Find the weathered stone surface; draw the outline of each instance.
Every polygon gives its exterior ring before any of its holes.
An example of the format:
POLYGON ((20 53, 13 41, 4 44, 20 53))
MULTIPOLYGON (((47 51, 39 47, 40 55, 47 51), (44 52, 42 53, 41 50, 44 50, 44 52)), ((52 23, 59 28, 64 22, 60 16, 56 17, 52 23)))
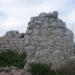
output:
POLYGON ((43 12, 44 13, 40 13, 39 16, 40 17, 42 18, 47 16, 47 14, 43 12))
POLYGON ((73 39, 73 35, 72 31, 67 28, 66 29, 66 25, 63 21, 58 18, 58 13, 59 12, 55 11, 52 13, 53 12, 49 13, 42 13, 38 16, 37 17, 33 17, 28 24, 28 27, 27 32, 28 32, 32 33, 30 34, 25 35, 29 38, 25 38, 27 39, 25 40, 27 43, 26 42, 27 46, 25 48, 28 54, 27 60, 28 59, 27 63, 36 63, 34 62, 39 63, 39 62, 41 63, 45 63, 49 64, 52 63, 53 65, 57 64, 62 65, 64 63, 73 56, 74 56, 74 46, 73 39))
POLYGON ((53 18, 57 18, 58 16, 58 12, 56 11, 54 11, 52 15, 53 18))
POLYGON ((14 70, 14 69, 9 72, 4 71, 0 72, 0 75, 26 75, 24 73, 24 69, 18 69, 14 70))
POLYGON ((7 37, 11 38, 16 37, 17 33, 18 34, 20 33, 17 31, 8 31, 5 35, 5 37, 7 37))
POLYGON ((9 31, 4 35, 6 36, 1 37, 0 40, 0 51, 3 50, 7 49, 18 50, 22 51, 24 49, 25 39, 25 33, 20 33, 17 31, 9 31))

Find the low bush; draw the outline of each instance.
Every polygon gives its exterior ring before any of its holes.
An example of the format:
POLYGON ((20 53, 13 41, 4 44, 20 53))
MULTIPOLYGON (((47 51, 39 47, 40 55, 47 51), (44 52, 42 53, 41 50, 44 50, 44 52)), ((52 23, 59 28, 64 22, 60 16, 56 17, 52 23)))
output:
POLYGON ((30 71, 32 75, 55 75, 55 72, 49 68, 51 67, 46 64, 38 63, 32 63, 34 64, 30 64, 31 68, 31 69, 28 70, 30 71))
POLYGON ((15 66, 17 68, 23 68, 26 62, 25 60, 26 56, 27 56, 25 52, 19 53, 15 50, 16 51, 10 50, 6 50, 8 51, 2 51, 0 54, 0 67, 5 67, 9 66, 7 67, 15 66))

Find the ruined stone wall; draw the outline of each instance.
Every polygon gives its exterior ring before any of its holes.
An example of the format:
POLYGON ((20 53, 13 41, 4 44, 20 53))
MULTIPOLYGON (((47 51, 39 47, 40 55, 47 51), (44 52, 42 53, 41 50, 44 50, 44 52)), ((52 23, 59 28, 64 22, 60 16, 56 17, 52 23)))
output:
POLYGON ((36 17, 32 17, 29 23, 28 22, 28 27, 26 33, 20 33, 16 31, 10 31, 5 34, 5 36, 1 37, 0 40, 0 50, 9 49, 15 50, 14 49, 22 51, 23 50, 25 50, 26 51, 28 56, 27 59, 27 63, 33 63, 35 62, 40 63, 38 62, 44 63, 51 64, 49 63, 56 64, 60 64, 58 63, 62 64, 73 57, 74 57, 74 50, 73 35, 72 31, 67 28, 65 23, 61 20, 58 17, 58 12, 56 11, 48 13, 41 13, 37 16, 36 17))
POLYGON ((4 36, 0 38, 0 50, 4 50, 9 49, 16 50, 20 51, 19 50, 21 51, 24 50, 25 38, 25 33, 20 33, 17 31, 8 31, 4 36))
POLYGON ((72 31, 67 28, 66 29, 66 24, 61 20, 58 18, 58 13, 59 12, 55 11, 51 13, 42 13, 38 15, 40 16, 32 17, 29 23, 28 24, 27 32, 26 32, 25 49, 26 50, 28 54, 28 58, 26 59, 28 59, 27 63, 36 63, 34 62, 38 63, 41 62, 39 63, 44 63, 51 64, 49 63, 56 64, 62 64, 72 57, 73 55, 74 57, 74 46, 73 39, 73 35, 72 31))

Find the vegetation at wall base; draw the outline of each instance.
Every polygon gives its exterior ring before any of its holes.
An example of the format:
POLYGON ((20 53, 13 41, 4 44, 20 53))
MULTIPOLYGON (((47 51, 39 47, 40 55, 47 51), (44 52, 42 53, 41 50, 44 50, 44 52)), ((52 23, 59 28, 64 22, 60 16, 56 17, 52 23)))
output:
POLYGON ((75 75, 75 69, 71 69, 72 67, 67 68, 67 70, 65 67, 60 69, 61 70, 56 70, 56 71, 51 69, 51 66, 47 65, 48 64, 37 63, 34 63, 30 64, 31 68, 29 69, 29 73, 30 71, 32 75, 75 75), (70 68, 71 70, 68 69, 70 68))
POLYGON ((16 68, 20 68, 20 69, 24 68, 25 63, 26 63, 25 59, 27 55, 26 54, 25 52, 19 53, 17 51, 11 50, 5 50, 7 51, 2 51, 0 54, 0 67, 5 67, 9 66, 7 67, 15 66, 16 68))
POLYGON ((54 71, 49 68, 51 67, 46 64, 38 63, 32 63, 34 64, 30 64, 31 68, 31 69, 28 70, 30 71, 32 75, 55 75, 55 71, 54 71))

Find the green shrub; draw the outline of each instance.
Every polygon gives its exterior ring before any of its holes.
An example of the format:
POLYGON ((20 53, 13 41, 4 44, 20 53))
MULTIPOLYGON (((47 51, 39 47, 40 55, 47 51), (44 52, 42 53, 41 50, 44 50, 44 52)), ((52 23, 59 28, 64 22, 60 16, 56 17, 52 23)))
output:
POLYGON ((26 62, 25 60, 26 56, 27 56, 25 52, 19 53, 16 51, 10 50, 6 50, 8 51, 2 51, 0 54, 0 67, 4 67, 9 66, 9 67, 14 66, 17 68, 23 68, 26 62))
POLYGON ((32 75, 56 75, 54 71, 49 68, 51 67, 46 64, 38 63, 32 63, 34 64, 30 64, 31 67, 32 68, 28 70, 30 71, 32 75))

